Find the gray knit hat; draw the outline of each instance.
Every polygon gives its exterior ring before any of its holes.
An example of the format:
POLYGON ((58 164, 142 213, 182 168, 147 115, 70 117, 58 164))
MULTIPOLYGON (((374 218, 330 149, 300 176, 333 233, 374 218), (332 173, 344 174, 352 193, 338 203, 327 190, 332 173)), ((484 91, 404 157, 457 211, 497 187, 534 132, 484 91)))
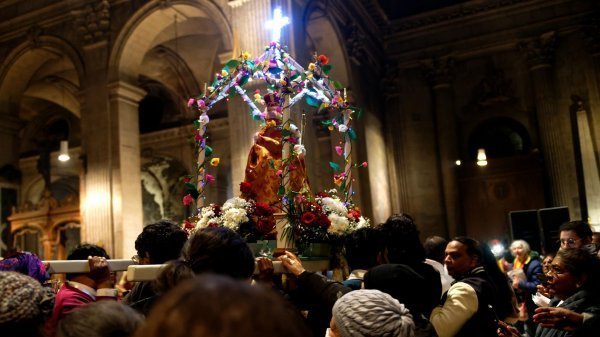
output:
POLYGON ((413 337, 415 332, 415 327, 412 316, 409 311, 405 306, 389 295, 378 290, 368 290, 362 289, 347 293, 336 301, 332 311, 334 323, 342 337, 357 337, 370 336, 393 337, 413 337))
POLYGON ((36 280, 26 275, 10 271, 0 271, 0 324, 11 323, 17 323, 22 321, 26 321, 40 317, 43 319, 52 309, 54 296, 51 289, 45 288, 36 280))

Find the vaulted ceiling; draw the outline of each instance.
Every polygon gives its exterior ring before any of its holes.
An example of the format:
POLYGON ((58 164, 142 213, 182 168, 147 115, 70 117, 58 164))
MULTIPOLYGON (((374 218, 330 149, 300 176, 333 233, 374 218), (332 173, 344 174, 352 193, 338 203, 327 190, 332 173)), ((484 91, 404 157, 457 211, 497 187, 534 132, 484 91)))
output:
POLYGON ((411 16, 446 7, 462 3, 471 2, 482 2, 479 0, 376 0, 382 11, 389 21, 392 21, 411 16))

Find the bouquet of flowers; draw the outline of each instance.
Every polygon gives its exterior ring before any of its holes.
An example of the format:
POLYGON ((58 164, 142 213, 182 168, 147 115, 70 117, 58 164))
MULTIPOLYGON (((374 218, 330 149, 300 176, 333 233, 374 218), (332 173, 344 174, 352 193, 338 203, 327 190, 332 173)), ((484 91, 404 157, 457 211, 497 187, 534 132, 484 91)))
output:
POLYGON ((360 210, 350 203, 344 202, 334 193, 338 192, 335 189, 328 192, 322 192, 318 193, 314 200, 308 200, 301 196, 294 197, 294 202, 288 205, 288 217, 289 221, 286 230, 286 234, 289 240, 294 240, 300 247, 309 243, 330 242, 337 241, 344 236, 362 228, 370 226, 369 219, 362 216, 360 210))
POLYGON ((253 242, 257 240, 265 240, 274 239, 276 235, 274 213, 274 209, 268 205, 263 203, 256 203, 252 200, 247 200, 237 197, 235 197, 228 200, 221 206, 217 204, 211 204, 201 209, 194 220, 196 221, 194 230, 198 230, 203 228, 223 226, 231 229, 237 232, 249 242, 253 242))

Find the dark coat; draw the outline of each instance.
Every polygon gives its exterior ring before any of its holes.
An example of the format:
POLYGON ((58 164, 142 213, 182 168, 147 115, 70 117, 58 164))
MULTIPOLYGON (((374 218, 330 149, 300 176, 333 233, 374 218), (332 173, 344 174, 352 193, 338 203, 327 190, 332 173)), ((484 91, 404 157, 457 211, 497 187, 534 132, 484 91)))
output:
MULTIPOLYGON (((571 332, 561 330, 544 328, 540 326, 538 326, 535 337, 586 337, 597 336, 600 329, 600 302, 598 296, 584 289, 579 291, 564 301, 560 306, 560 307, 574 311, 578 313, 585 313, 593 315, 592 317, 585 321, 582 327, 575 331, 571 332)), ((551 306, 555 306, 559 303, 559 299, 553 299, 550 304, 551 306)))

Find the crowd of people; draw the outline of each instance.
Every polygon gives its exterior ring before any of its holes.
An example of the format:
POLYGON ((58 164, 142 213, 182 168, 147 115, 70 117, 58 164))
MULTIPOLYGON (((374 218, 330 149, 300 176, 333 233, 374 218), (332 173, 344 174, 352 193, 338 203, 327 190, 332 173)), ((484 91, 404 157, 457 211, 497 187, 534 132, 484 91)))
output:
POLYGON ((147 282, 117 282, 107 263, 110 258, 104 249, 96 245, 81 244, 68 255, 69 260, 89 260, 89 273, 66 274, 66 280, 57 290, 47 286, 46 266, 32 253, 19 253, 0 261, 0 336, 60 337, 233 336, 319 336, 342 337, 381 336, 414 337, 436 336, 443 337, 461 336, 540 337, 595 336, 600 326, 600 300, 599 293, 600 261, 590 225, 577 220, 563 224, 560 229, 560 249, 556 252, 534 252, 525 240, 515 240, 510 246, 511 257, 499 261, 487 244, 470 237, 457 237, 450 240, 438 236, 426 238, 422 244, 415 221, 407 214, 398 214, 376 227, 359 229, 345 239, 343 251, 348 269, 347 279, 339 281, 330 280, 321 272, 306 270, 297 255, 288 251, 277 257, 285 270, 285 274, 275 274, 272 259, 256 258, 242 237, 226 227, 206 228, 189 236, 177 224, 164 220, 146 226, 135 242, 139 264, 165 264, 155 281, 147 282))

